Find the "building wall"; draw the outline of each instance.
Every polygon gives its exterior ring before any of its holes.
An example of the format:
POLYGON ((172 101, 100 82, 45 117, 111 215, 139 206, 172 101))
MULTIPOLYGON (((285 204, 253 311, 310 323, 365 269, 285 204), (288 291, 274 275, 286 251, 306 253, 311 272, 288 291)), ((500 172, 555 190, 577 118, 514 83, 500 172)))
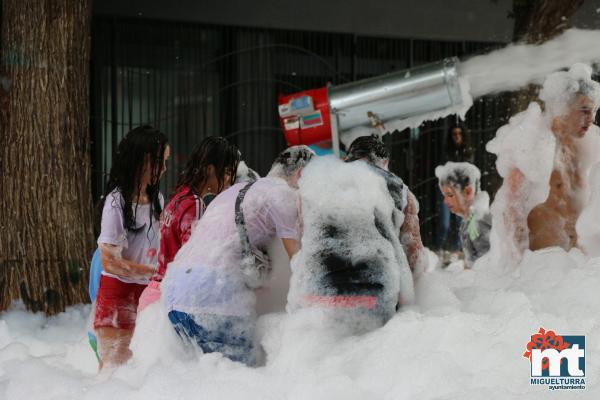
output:
POLYGON ((261 0, 222 0, 218 1, 198 0, 179 0, 175 2, 163 0, 104 0, 94 2, 94 15, 130 17, 204 23, 222 25, 324 32, 347 33, 394 38, 406 38, 455 41, 502 42, 510 41, 513 21, 507 17, 512 6, 512 0, 421 0, 417 2, 409 0, 313 0, 295 1, 261 0))

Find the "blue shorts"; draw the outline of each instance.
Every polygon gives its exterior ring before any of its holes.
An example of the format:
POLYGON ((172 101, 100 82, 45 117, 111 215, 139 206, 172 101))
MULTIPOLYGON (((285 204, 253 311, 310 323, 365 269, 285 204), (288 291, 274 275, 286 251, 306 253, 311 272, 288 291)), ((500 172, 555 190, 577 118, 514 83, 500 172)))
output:
POLYGON ((181 338, 198 346, 204 353, 219 352, 233 361, 241 362, 249 366, 253 366, 257 363, 254 342, 254 330, 255 324, 254 319, 235 316, 223 316, 211 314, 203 314, 192 316, 183 312, 174 310, 169 312, 168 316, 176 331, 181 338))

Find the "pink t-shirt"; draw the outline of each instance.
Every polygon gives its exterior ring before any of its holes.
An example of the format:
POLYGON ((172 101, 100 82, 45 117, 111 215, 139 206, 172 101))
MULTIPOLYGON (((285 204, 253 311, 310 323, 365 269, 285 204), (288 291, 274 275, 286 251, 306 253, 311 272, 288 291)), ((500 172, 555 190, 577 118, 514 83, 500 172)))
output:
MULTIPOLYGON (((121 258, 143 264, 156 266, 160 241, 159 221, 150 215, 150 204, 132 204, 135 222, 135 229, 127 231, 124 225, 124 219, 122 207, 124 203, 121 192, 116 189, 106 196, 106 198, 102 213, 101 224, 101 232, 96 243, 111 244, 122 248, 121 258)), ((134 279, 112 274, 102 270, 103 275, 110 276, 127 283, 147 284, 149 279, 134 279)), ((161 207, 164 203, 163 195, 159 193, 161 207)))
POLYGON ((166 272, 168 264, 174 259, 176 254, 184 243, 188 240, 191 234, 192 226, 202 215, 205 210, 204 202, 197 196, 190 192, 190 188, 186 186, 178 190, 168 203, 162 215, 160 229, 160 249, 158 257, 158 268, 157 273, 150 279, 158 281, 162 280, 166 272))
MULTIPOLYGON (((242 257, 241 244, 235 221, 235 203, 239 192, 247 183, 239 183, 218 195, 210 204, 195 228, 188 242, 181 247, 174 260, 169 266, 161 286, 168 311, 175 310, 196 314, 213 314, 246 316, 254 313, 254 292, 246 286, 240 266, 242 257)), ((276 238, 298 239, 298 210, 296 193, 282 178, 266 177, 258 180, 248 191, 242 204, 249 240, 254 247, 264 248, 276 238)))

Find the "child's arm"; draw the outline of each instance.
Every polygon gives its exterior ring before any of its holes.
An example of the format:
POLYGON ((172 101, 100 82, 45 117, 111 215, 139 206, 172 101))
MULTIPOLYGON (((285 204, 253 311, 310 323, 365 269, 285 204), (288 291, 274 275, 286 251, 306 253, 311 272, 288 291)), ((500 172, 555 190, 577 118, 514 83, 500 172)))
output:
POLYGON ((418 212, 418 203, 412 192, 408 192, 408 203, 404 210, 405 217, 403 223, 400 228, 400 241, 403 247, 411 270, 415 276, 420 275, 424 270, 426 266, 426 255, 421 239, 418 212))
POLYGON ((102 266, 105 271, 112 274, 133 279, 143 279, 151 277, 155 273, 155 268, 152 266, 138 263, 121 258, 121 247, 109 244, 103 243, 100 244, 101 260, 102 266))
POLYGON ((512 168, 506 178, 506 183, 508 190, 506 209, 503 214, 504 223, 509 237, 508 237, 521 256, 527 247, 528 241, 527 215, 523 215, 523 206, 522 202, 523 192, 526 188, 526 179, 522 172, 517 168, 512 168))

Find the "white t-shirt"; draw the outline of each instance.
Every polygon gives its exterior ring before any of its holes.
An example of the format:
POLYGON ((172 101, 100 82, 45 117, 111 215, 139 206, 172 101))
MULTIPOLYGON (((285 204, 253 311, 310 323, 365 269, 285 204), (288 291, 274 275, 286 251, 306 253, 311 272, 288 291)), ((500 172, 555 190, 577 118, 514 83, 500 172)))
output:
MULTIPOLYGON (((122 258, 142 264, 156 266, 160 241, 159 221, 150 215, 150 204, 132 204, 132 209, 135 221, 135 230, 126 230, 124 224, 123 208, 124 201, 121 192, 115 188, 106 198, 102 213, 101 224, 101 232, 97 241, 99 245, 103 243, 122 247, 122 258)), ((147 284, 150 279, 135 279, 111 274, 103 270, 102 275, 113 277, 127 283, 147 284)), ((159 198, 162 208, 164 204, 163 196, 159 192, 159 198)))
MULTIPOLYGON (((193 314, 210 314, 244 316, 252 316, 255 312, 255 296, 253 290, 247 287, 240 267, 242 256, 242 247, 235 221, 235 204, 239 191, 248 183, 239 183, 226 190, 210 203, 203 216, 193 229, 190 239, 179 251, 174 260, 169 266, 161 287, 167 311, 175 310, 193 314)), ((287 182, 279 178, 267 177, 258 180, 247 192, 242 204, 246 227, 251 245, 263 249, 275 238, 286 238, 298 240, 298 209, 296 192, 288 186, 287 182)))

